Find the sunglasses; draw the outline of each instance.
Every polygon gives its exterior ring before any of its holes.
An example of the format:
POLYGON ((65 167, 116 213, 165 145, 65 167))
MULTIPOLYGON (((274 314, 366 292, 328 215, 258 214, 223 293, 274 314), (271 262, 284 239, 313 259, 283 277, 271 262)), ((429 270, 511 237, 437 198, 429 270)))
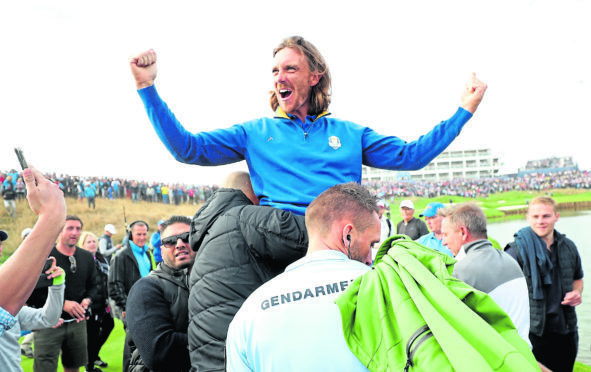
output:
POLYGON ((176 246, 178 239, 181 239, 183 243, 187 243, 189 242, 189 238, 190 232, 186 232, 181 234, 170 236, 161 240, 162 244, 163 245, 167 248, 172 248, 176 247, 176 246))
POLYGON ((71 265, 70 268, 71 273, 76 273, 77 269, 77 265, 75 257, 71 256, 69 256, 69 260, 71 265))

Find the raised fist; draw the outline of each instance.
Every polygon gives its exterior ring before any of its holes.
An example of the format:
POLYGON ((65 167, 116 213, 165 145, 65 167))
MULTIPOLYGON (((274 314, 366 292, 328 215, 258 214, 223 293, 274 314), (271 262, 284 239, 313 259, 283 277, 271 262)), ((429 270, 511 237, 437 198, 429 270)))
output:
POLYGON ((137 89, 141 89, 153 85, 157 74, 156 58, 156 52, 152 49, 145 51, 130 58, 129 61, 132 74, 136 82, 137 89))

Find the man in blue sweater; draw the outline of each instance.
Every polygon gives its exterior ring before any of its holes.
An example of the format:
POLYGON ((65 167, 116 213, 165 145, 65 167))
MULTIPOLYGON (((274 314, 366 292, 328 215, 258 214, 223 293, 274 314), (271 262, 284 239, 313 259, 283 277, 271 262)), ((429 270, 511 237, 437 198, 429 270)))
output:
POLYGON ((274 84, 270 99, 274 117, 251 120, 228 128, 193 134, 184 129, 153 87, 157 72, 155 51, 149 50, 130 59, 130 66, 148 115, 160 139, 177 160, 186 163, 202 165, 220 165, 246 160, 250 172, 253 188, 262 205, 268 205, 303 215, 310 202, 323 191, 336 184, 361 181, 361 165, 394 170, 414 170, 422 168, 443 151, 455 138, 480 104, 487 87, 473 75, 466 85, 461 101, 461 106, 451 118, 438 124, 432 131, 412 142, 406 142, 396 137, 381 135, 364 126, 329 116, 331 79, 328 67, 317 48, 300 36, 286 38, 274 51, 274 65, 272 69, 274 84))
MULTIPOLYGON (((408 143, 396 137, 383 136, 364 126, 333 118, 329 114, 331 80, 329 70, 321 54, 312 44, 300 37, 296 36, 285 39, 274 51, 273 79, 274 83, 270 99, 271 107, 275 112, 273 117, 256 119, 227 128, 193 134, 187 131, 178 121, 159 96, 154 86, 157 71, 155 51, 149 50, 130 59, 130 66, 141 98, 158 136, 175 158, 182 162, 201 165, 221 165, 247 160, 253 189, 262 206, 270 206, 294 213, 296 218, 282 217, 288 221, 302 220, 307 207, 321 192, 337 184, 361 181, 361 164, 388 169, 419 169, 425 166, 451 143, 474 112, 482 99, 487 86, 474 77, 468 83, 462 98, 462 105, 452 118, 439 124, 429 133, 416 141, 408 143)), ((224 348, 217 347, 208 354, 207 368, 195 359, 192 366, 195 370, 224 371, 224 348)), ((209 346, 202 342, 195 329, 189 328, 189 341, 191 353, 209 346)), ((233 303, 240 303, 257 287, 248 283, 249 287, 232 298, 233 303)), ((275 210, 269 208, 260 210, 268 216, 260 216, 261 223, 272 223, 275 210)), ((204 244, 191 246, 198 251, 196 263, 201 252, 209 251, 208 240, 204 238, 204 244)), ((280 224, 282 231, 296 231, 297 227, 280 224)), ((268 265, 285 267, 292 262, 264 263, 268 265)), ((223 226, 220 234, 231 232, 231 226, 223 226)), ((251 268, 253 276, 260 276, 258 269, 251 268)), ((192 288, 191 297, 197 296, 196 291, 192 288)), ((196 281, 193 270, 191 281, 196 281)), ((226 315, 233 317, 234 310, 226 315)))

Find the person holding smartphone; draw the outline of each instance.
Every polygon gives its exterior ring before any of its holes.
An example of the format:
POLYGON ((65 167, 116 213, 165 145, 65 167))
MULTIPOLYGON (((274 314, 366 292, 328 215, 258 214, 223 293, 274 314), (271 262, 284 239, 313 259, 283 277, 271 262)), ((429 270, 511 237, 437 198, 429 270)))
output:
POLYGON ((23 170, 23 176, 27 189, 27 197, 31 210, 38 216, 38 220, 27 238, 20 245, 11 256, 0 268, 0 283, 2 287, 0 294, 0 336, 16 324, 15 316, 26 302, 38 281, 38 276, 30 273, 40 272, 44 265, 51 250, 56 237, 63 225, 66 212, 66 207, 63 193, 37 170, 32 167, 23 170))

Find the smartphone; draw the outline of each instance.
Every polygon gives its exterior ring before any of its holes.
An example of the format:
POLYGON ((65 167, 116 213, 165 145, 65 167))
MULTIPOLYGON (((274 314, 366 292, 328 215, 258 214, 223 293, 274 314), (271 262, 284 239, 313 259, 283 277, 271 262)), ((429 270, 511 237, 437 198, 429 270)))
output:
POLYGON ((22 149, 17 147, 17 148, 14 149, 22 169, 23 170, 29 167, 28 166, 28 165, 23 154, 23 153, 22 149))
POLYGON ((52 259, 48 258, 46 262, 38 279, 38 281, 35 287, 35 289, 44 288, 53 285, 53 279, 47 279, 47 274, 45 274, 46 271, 50 269, 53 263, 52 259))
POLYGON ((53 264, 53 260, 51 258, 47 258, 47 259, 42 269, 41 275, 46 275, 45 272, 51 268, 53 264))

